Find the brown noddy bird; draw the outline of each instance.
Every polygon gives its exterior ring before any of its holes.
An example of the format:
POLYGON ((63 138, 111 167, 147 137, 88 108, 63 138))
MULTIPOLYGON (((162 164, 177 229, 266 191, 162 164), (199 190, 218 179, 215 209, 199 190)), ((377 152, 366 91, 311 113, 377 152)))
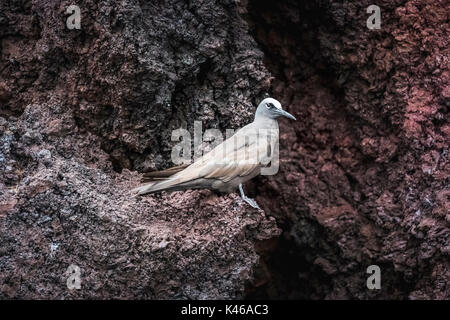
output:
POLYGON ((266 98, 259 105, 256 111, 254 121, 240 129, 232 136, 198 159, 190 165, 182 165, 171 168, 165 170, 145 173, 143 180, 149 182, 133 190, 141 195, 163 191, 177 191, 191 189, 208 189, 223 192, 232 192, 239 188, 242 199, 255 208, 259 208, 255 200, 245 196, 242 185, 245 182, 260 174, 262 169, 268 166, 273 159, 275 149, 274 144, 278 144, 279 132, 277 118, 281 116, 296 120, 294 116, 282 109, 280 102, 272 98, 266 98))

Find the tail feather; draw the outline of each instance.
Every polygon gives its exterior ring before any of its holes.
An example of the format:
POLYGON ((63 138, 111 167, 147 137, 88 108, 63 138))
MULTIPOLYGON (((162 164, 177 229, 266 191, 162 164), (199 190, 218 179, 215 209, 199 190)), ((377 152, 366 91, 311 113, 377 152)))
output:
POLYGON ((179 172, 183 170, 189 165, 185 164, 181 165, 164 170, 144 173, 143 177, 140 182, 149 182, 132 190, 132 192, 135 192, 141 195, 152 193, 165 190, 169 190, 175 188, 180 181, 174 175, 179 172))
POLYGON ((177 166, 165 170, 148 172, 144 173, 141 182, 146 182, 163 181, 186 168, 189 164, 185 164, 177 166))
POLYGON ((143 185, 132 190, 133 192, 137 192, 139 195, 143 195, 147 194, 161 191, 165 190, 169 190, 176 186, 178 182, 178 180, 169 178, 159 182, 151 182, 143 185))

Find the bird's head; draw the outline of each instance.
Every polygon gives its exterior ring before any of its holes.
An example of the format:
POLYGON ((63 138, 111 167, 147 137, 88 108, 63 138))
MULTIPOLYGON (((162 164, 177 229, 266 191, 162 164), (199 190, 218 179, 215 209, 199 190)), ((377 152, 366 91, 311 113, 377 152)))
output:
POLYGON ((295 120, 297 119, 294 116, 282 109, 280 102, 275 99, 271 98, 265 98, 259 105, 256 111, 255 118, 255 119, 261 117, 267 117, 273 119, 275 119, 281 116, 287 117, 287 118, 295 120))

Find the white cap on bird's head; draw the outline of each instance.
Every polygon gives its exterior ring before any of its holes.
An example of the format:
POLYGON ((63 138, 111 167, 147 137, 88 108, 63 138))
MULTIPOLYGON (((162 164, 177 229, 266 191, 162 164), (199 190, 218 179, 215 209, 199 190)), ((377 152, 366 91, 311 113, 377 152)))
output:
POLYGON ((270 118, 275 119, 281 116, 287 117, 287 118, 295 120, 297 119, 294 116, 282 109, 281 103, 275 99, 271 98, 265 98, 259 105, 256 111, 255 115, 255 119, 261 117, 266 117, 270 118))

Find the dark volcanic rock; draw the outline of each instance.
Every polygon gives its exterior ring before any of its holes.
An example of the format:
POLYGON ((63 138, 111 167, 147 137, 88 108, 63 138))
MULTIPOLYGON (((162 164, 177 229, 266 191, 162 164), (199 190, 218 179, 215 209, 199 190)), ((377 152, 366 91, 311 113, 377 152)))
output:
POLYGON ((0 298, 237 298, 242 297, 328 299, 357 298, 450 299, 450 246, 449 75, 449 9, 447 1, 410 0, 377 1, 382 11, 381 30, 370 30, 366 27, 368 0, 361 1, 171 0, 77 1, 81 11, 81 30, 69 30, 66 25, 68 1, 1 1, 0 5, 0 298), (171 131, 183 126, 192 132, 195 120, 202 121, 203 128, 237 128, 252 120, 254 107, 268 90, 299 120, 293 124, 281 120, 281 170, 276 177, 260 177, 246 187, 262 206, 265 214, 250 209, 236 194, 221 196, 202 190, 133 198, 129 190, 138 184, 139 172, 170 167, 171 131), (382 276, 382 290, 367 290, 367 266, 380 265, 382 276), (80 267, 81 290, 68 290, 71 264, 80 267))
POLYGON ((450 299, 450 247, 449 210, 450 206, 449 103, 449 4, 445 1, 378 1, 382 14, 381 30, 368 30, 366 9, 373 1, 249 1, 248 17, 254 36, 266 53, 265 63, 274 75, 273 94, 299 119, 292 128, 285 122, 281 124, 281 175, 257 180, 257 201, 281 223, 286 231, 277 251, 267 258, 269 271, 277 277, 254 295, 263 297, 340 298, 450 299), (382 290, 369 291, 366 287, 366 268, 373 264, 381 266, 382 290), (297 257, 298 264, 288 267, 279 261, 293 261, 297 257))
POLYGON ((193 299, 242 297, 245 284, 251 280, 254 267, 259 261, 254 248, 255 242, 279 235, 275 221, 250 208, 235 195, 219 197, 209 192, 190 192, 134 199, 128 190, 139 184, 138 174, 127 169, 149 170, 170 165, 171 131, 180 127, 192 129, 195 120, 203 121, 203 127, 237 128, 252 119, 255 103, 269 85, 269 75, 262 63, 262 53, 248 34, 245 21, 239 16, 233 1, 200 1, 188 4, 184 1, 78 1, 81 12, 81 30, 66 29, 66 9, 72 1, 7 1, 0 4, 1 61, 0 66, 0 298, 189 298, 193 299), (69 290, 66 285, 69 265, 77 265, 81 272, 81 290, 69 290))
MULTIPOLYGON (((252 277, 253 267, 259 262, 254 247, 254 243, 280 234, 273 219, 248 207, 236 194, 220 197, 208 191, 196 191, 141 198, 133 195, 129 190, 139 184, 139 176, 125 169, 119 174, 108 167, 107 155, 98 148, 93 137, 72 135, 53 137, 56 132, 75 131, 74 121, 56 101, 40 105, 29 105, 17 122, 8 124, 12 134, 9 153, 2 151, 6 158, 28 159, 27 168, 21 176, 14 176, 0 184, 0 269, 0 296, 4 298, 96 298, 201 299, 236 298, 242 297, 244 286, 252 277), (71 274, 66 272, 71 264, 80 267, 81 290, 68 290, 67 282, 71 274), (95 156, 79 150, 96 150, 95 159, 97 166, 91 165, 95 156), (57 124, 52 124, 56 119, 62 120, 57 124)), ((20 167, 19 161, 11 166, 20 167)), ((3 137, 11 136, 4 132, 3 137)))
POLYGON ((229 128, 243 125, 253 118, 254 105, 270 84, 270 77, 262 63, 262 53, 248 34, 246 24, 238 14, 234 1, 136 1, 81 1, 77 3, 81 10, 81 30, 66 28, 67 10, 72 1, 48 1, 0 3, 1 20, 2 58, 0 96, 5 102, 0 114, 20 114, 27 103, 40 101, 47 98, 50 92, 61 96, 65 106, 71 109, 78 126, 99 136, 103 148, 111 157, 116 168, 154 169, 166 164, 162 159, 169 156, 171 131, 181 126, 192 129, 195 120, 203 121, 205 127, 229 128))

